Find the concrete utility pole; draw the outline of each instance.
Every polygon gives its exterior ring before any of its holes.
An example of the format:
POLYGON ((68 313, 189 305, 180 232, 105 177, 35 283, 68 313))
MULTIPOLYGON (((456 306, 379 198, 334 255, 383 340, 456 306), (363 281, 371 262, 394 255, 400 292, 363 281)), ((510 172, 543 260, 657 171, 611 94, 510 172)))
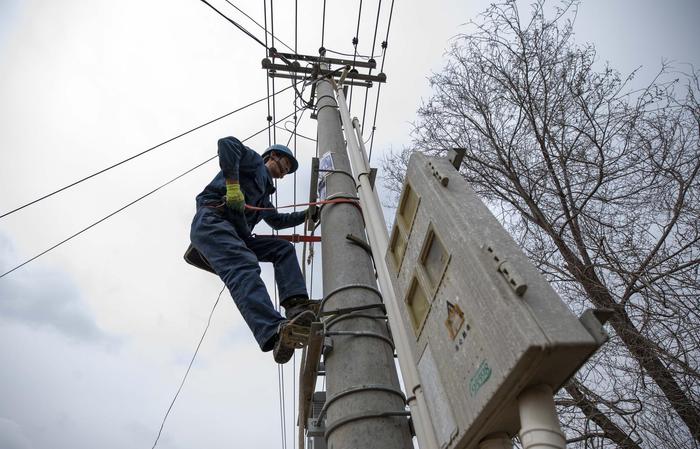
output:
MULTIPOLYGON (((412 447, 404 396, 400 389, 393 356, 393 348, 387 327, 370 255, 367 248, 353 240, 366 241, 361 211, 352 204, 342 203, 325 206, 321 215, 324 299, 323 312, 341 311, 326 320, 326 336, 332 340, 332 346, 325 356, 327 391, 325 408, 326 426, 326 443, 333 449, 375 448, 380 449, 407 449, 412 447)), ((322 170, 332 161, 331 171, 319 173, 325 178, 325 199, 344 197, 356 198, 357 193, 341 129, 341 122, 331 82, 325 78, 317 83, 318 143, 322 170)))

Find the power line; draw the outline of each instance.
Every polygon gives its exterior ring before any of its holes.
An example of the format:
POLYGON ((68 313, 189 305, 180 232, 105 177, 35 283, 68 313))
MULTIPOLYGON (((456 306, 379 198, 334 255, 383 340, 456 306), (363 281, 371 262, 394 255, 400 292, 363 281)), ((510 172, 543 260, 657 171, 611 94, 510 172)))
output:
MULTIPOLYGON (((376 41, 380 16, 381 9, 381 5, 382 1, 379 0, 375 23, 375 28, 372 43, 372 47, 371 54, 374 55, 376 45, 376 41)), ((362 124, 364 128, 366 114, 368 95, 369 97, 369 85, 365 91, 365 96, 363 109, 362 124)), ((371 75, 373 69, 369 68, 369 74, 371 75)))
MULTIPOLYGON (((192 168, 184 172, 136 199, 132 201, 97 221, 77 232, 67 238, 7 271, 1 274, 0 278, 2 278, 36 259, 76 237, 102 222, 151 195, 159 190, 218 157, 218 155, 216 155, 198 164, 192 168)), ((268 128, 264 128, 241 141, 244 142, 265 131, 268 128)), ((280 120, 280 122, 295 114, 293 112, 280 120)))
MULTIPOLYGON (((355 64, 357 57, 357 46, 359 42, 359 32, 361 20, 362 6, 363 1, 360 0, 359 5, 358 17, 357 22, 356 32, 352 42, 354 47, 353 61, 353 65, 355 64)), ((349 111, 352 105, 353 90, 354 86, 352 83, 350 87, 350 92, 348 106, 349 111)))
MULTIPOLYGON (((385 39, 381 46, 384 48, 384 53, 381 65, 380 72, 383 72, 386 58, 386 50, 388 46, 388 39, 390 30, 391 22, 393 16, 394 4, 394 0, 392 0, 385 39)), ((377 89, 377 96, 375 106, 374 117, 373 121, 369 155, 368 160, 371 161, 374 139, 376 126, 376 122, 378 110, 378 106, 381 88, 381 82, 377 89)))
MULTIPOLYGON (((249 15, 229 0, 225 0, 226 2, 241 13, 255 24, 266 33, 269 34, 263 26, 249 15)), ((277 42, 278 41, 284 46, 291 51, 295 53, 297 52, 284 42, 281 39, 277 38, 277 42)), ((274 47, 274 42, 273 45, 274 47)))
POLYGON ((326 0, 324 0, 323 4, 322 27, 321 45, 322 49, 324 47, 325 31, 326 8, 326 0))
POLYGON ((158 442, 164 427, 166 421, 172 408, 182 389, 197 355, 203 341, 210 325, 213 314, 218 304, 222 294, 226 287, 224 284, 210 312, 206 326, 197 346, 187 369, 179 386, 170 404, 162 421, 158 434, 152 447, 154 449, 158 442))
MULTIPOLYGON (((158 148, 177 139, 193 132, 222 119, 234 114, 263 101, 270 97, 264 97, 248 104, 197 126, 191 129, 140 152, 125 159, 82 178, 56 190, 40 197, 14 209, 0 215, 0 219, 63 191, 83 182, 132 160, 158 148)), ((279 92, 280 93, 292 87, 291 86, 279 92)))
POLYGON ((239 29, 258 43, 267 49, 266 43, 264 43, 243 27, 242 26, 225 15, 217 9, 206 0, 200 0, 207 5, 221 16, 239 29))
MULTIPOLYGON (((266 85, 268 97, 267 104, 267 111, 268 133, 268 146, 272 146, 272 132, 270 126, 270 124, 273 118, 271 114, 270 101, 270 83, 269 70, 268 68, 267 73, 266 81, 266 85)), ((267 0, 263 0, 264 14, 265 45, 267 49, 268 40, 267 39, 268 34, 267 25, 267 0)), ((265 55, 267 57, 267 51, 265 55)))
POLYGON ((366 59, 366 60, 371 59, 375 56, 371 55, 366 55, 346 53, 341 52, 329 49, 330 48, 323 48, 327 51, 326 52, 335 54, 343 56, 352 57, 356 56, 357 58, 366 59))

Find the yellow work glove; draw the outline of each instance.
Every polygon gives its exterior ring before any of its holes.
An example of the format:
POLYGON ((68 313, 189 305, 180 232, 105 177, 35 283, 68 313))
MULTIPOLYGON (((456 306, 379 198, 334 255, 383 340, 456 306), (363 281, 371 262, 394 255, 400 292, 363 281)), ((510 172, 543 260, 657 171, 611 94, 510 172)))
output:
POLYGON ((242 191, 238 182, 232 182, 226 181, 226 205, 233 210, 238 212, 243 213, 245 208, 245 199, 242 191))

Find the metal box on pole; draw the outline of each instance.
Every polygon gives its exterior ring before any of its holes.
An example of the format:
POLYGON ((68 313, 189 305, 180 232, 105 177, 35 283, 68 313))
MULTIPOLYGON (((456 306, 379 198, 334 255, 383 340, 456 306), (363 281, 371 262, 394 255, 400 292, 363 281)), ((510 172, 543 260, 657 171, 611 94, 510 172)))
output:
POLYGON ((441 448, 460 449, 477 447, 480 441, 491 433, 506 432, 512 436, 520 429, 517 397, 525 388, 544 383, 557 390, 602 343, 572 313, 448 160, 414 153, 410 160, 386 255, 398 299, 401 303, 401 321, 414 338, 411 343, 436 436, 441 448))

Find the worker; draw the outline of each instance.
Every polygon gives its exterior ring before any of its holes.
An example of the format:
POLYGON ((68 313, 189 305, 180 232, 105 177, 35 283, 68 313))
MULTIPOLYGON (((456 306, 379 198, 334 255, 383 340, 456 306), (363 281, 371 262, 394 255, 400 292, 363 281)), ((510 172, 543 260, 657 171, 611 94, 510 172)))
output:
POLYGON ((290 213, 278 213, 270 201, 270 195, 276 190, 273 181, 297 170, 298 162, 288 147, 278 144, 270 146, 261 155, 244 145, 236 137, 226 137, 218 141, 219 172, 206 188, 196 198, 197 211, 192 223, 190 236, 192 244, 206 260, 228 288, 235 303, 263 352, 272 351, 276 363, 286 363, 292 356, 295 349, 304 345, 311 324, 315 318, 294 247, 290 242, 272 237, 258 237, 250 232, 261 219, 274 229, 282 229, 302 224, 309 216, 309 210, 290 213), (285 317, 275 309, 260 275, 259 261, 273 263, 276 280, 285 317), (246 205, 267 209, 262 211, 246 209, 246 205))

